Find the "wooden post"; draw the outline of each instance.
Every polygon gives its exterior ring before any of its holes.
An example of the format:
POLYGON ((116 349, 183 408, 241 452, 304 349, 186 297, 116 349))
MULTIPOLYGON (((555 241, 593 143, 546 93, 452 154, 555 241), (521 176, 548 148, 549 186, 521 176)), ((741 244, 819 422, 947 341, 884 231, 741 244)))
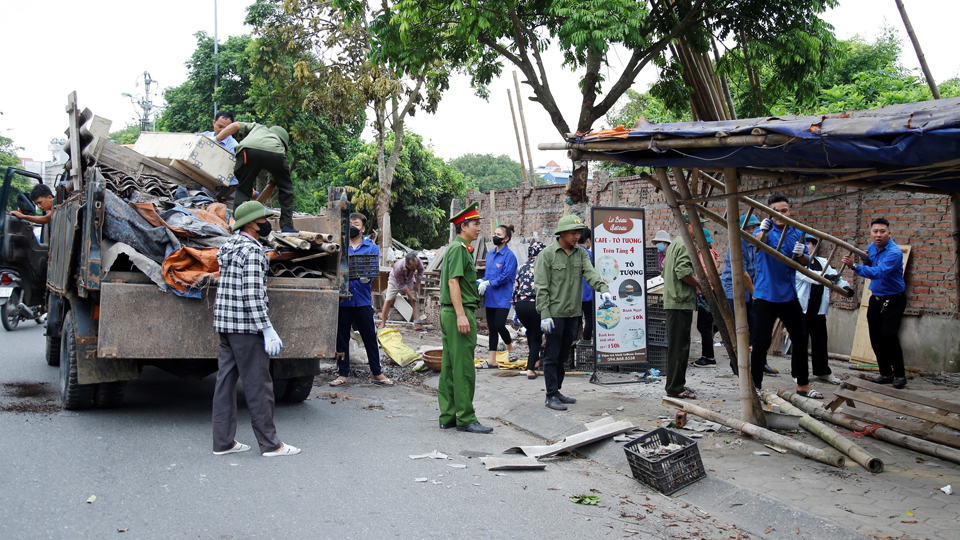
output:
POLYGON ((488 220, 490 224, 490 237, 493 238, 497 226, 496 213, 495 190, 489 190, 489 201, 490 207, 487 212, 488 216, 488 220))
POLYGON ((895 0, 905 26, 913 45, 923 72, 934 99, 941 99, 938 88, 926 61, 918 39, 907 14, 902 0, 895 0))
POLYGON ((381 234, 381 266, 390 266, 391 262, 389 257, 392 255, 392 237, 390 219, 390 213, 388 212, 383 215, 383 222, 381 234))
MULTIPOLYGON (((461 203, 459 199, 455 198, 451 202, 450 213, 448 219, 451 218, 461 211, 461 203)), ((449 235, 448 244, 453 242, 454 238, 457 236, 455 227, 451 222, 450 227, 450 231, 449 235)))
POLYGON ((955 311, 960 310, 960 265, 960 236, 960 197, 955 192, 951 197, 952 237, 953 235, 955 253, 954 256, 954 266, 956 294, 956 304, 955 311))
POLYGON ((614 207, 620 207, 620 189, 619 180, 616 179, 612 181, 611 191, 612 189, 612 196, 613 200, 612 205, 614 207))
MULTIPOLYGON (((736 198, 727 198, 726 202, 727 208, 727 221, 731 266, 737 346, 737 362, 739 374, 739 383, 741 407, 741 419, 746 422, 756 424, 761 421, 765 424, 761 403, 754 389, 755 387, 750 368, 750 356, 749 345, 750 339, 748 317, 745 300, 745 286, 743 276, 743 259, 741 239, 741 230, 739 226, 739 204, 736 198)), ((727 194, 735 194, 738 188, 738 177, 736 169, 730 168, 724 170, 725 190, 727 194)))
POLYGON ((534 168, 527 129, 522 104, 522 99, 518 79, 515 71, 513 71, 513 75, 517 96, 517 101, 518 109, 521 120, 521 124, 526 145, 527 155, 527 162, 529 169, 529 173, 533 183, 535 184, 534 168))
POLYGON ((526 169, 524 164, 523 151, 518 127, 512 99, 512 95, 510 89, 507 89, 508 97, 512 119, 518 146, 519 160, 521 167, 523 182, 527 182, 527 176, 526 169))

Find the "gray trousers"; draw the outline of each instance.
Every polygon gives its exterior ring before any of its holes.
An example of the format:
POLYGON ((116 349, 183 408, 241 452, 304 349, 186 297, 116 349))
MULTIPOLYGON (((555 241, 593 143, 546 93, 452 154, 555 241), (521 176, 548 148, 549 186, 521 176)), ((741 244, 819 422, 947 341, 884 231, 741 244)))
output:
POLYGON ((277 435, 273 419, 275 404, 272 377, 269 370, 269 357, 265 351, 262 334, 242 334, 220 333, 218 369, 212 409, 213 439, 213 451, 226 451, 234 446, 237 427, 237 379, 242 378, 244 391, 253 430, 258 441, 261 453, 278 450, 282 444, 277 435))
POLYGON ((691 330, 693 314, 693 310, 684 310, 666 309, 667 337, 668 346, 667 351, 667 376, 665 389, 667 394, 674 397, 680 395, 684 390, 686 381, 685 376, 689 358, 690 350, 691 330))

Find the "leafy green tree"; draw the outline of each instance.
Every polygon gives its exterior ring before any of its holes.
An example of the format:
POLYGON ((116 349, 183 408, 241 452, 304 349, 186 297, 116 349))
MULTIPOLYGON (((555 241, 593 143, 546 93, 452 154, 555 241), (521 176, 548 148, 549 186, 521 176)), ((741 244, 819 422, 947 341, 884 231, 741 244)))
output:
MULTIPOLYGON (((19 168, 20 162, 16 153, 24 148, 16 146, 12 139, 0 135, 0 182, 4 179, 9 167, 19 168)), ((21 193, 29 193, 31 189, 31 183, 25 178, 19 175, 15 175, 11 180, 11 191, 8 197, 6 208, 7 211, 16 209, 17 194, 21 193)))
POLYGON ((521 165, 506 155, 494 156, 490 154, 475 154, 469 153, 449 161, 449 164, 462 174, 468 188, 482 191, 513 188, 518 186, 523 180, 521 165))
MULTIPOLYGON (((447 242, 449 230, 447 214, 453 198, 462 198, 466 191, 466 184, 462 174, 453 166, 436 157, 430 149, 424 145, 422 137, 412 132, 407 132, 404 137, 404 143, 398 159, 392 187, 391 216, 392 235, 404 244, 417 249, 427 249, 439 247, 447 242)), ((376 202, 379 192, 377 145, 373 143, 364 145, 354 158, 345 163, 341 183, 350 187, 351 203, 356 210, 367 214, 369 218, 376 218, 376 202)), ((387 151, 392 151, 394 143, 392 134, 388 134, 386 142, 387 151)))
POLYGON ((126 127, 120 130, 109 133, 109 139, 116 144, 124 145, 135 144, 141 132, 141 128, 139 124, 127 124, 126 127))

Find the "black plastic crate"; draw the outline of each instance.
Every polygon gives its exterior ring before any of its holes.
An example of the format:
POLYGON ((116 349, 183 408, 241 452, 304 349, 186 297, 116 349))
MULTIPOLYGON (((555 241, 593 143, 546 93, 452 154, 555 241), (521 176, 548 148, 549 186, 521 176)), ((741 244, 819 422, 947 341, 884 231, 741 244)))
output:
POLYGON ((378 255, 374 254, 361 254, 357 255, 348 255, 349 280, 358 280, 364 278, 375 279, 379 277, 379 266, 378 255))
POLYGON ((656 247, 645 247, 644 252, 645 266, 644 270, 646 279, 659 275, 660 271, 658 269, 658 251, 656 247))
POLYGON ((661 376, 666 376, 667 358, 667 347, 663 345, 653 345, 648 342, 646 353, 646 360, 649 368, 654 368, 661 371, 661 376))
POLYGON ((589 340, 581 340, 576 343, 573 368, 578 369, 592 369, 595 361, 595 350, 593 341, 589 340))
POLYGON ((705 470, 695 441, 671 430, 660 427, 624 445, 624 449, 634 478, 666 495, 669 495, 705 477, 705 470), (666 455, 649 458, 642 455, 637 449, 650 449, 669 444, 680 444, 682 448, 666 455))
POLYGON ((646 304, 647 318, 665 321, 666 317, 664 306, 663 294, 655 293, 648 293, 646 296, 646 304))
POLYGON ((647 341, 648 345, 652 345, 667 346, 667 335, 666 320, 647 319, 647 341))

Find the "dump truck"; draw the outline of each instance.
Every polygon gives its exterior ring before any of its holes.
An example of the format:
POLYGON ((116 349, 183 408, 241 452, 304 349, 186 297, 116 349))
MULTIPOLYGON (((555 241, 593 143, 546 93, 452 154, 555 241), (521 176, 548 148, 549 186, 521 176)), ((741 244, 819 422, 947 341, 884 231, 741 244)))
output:
MULTIPOLYGON (((67 97, 68 139, 65 148, 70 158, 56 184, 52 218, 43 236, 48 254, 46 277, 47 300, 46 363, 60 368, 60 400, 65 409, 118 406, 124 399, 127 381, 137 379, 145 367, 153 366, 180 377, 197 380, 216 372, 219 336, 213 329, 213 309, 217 280, 212 276, 189 294, 178 294, 158 279, 157 267, 164 277, 170 269, 144 255, 152 246, 135 247, 116 239, 116 231, 135 233, 140 223, 116 223, 116 211, 139 200, 174 201, 178 189, 194 194, 201 186, 180 167, 165 165, 108 140, 109 121, 77 108, 76 92, 67 97)), ((310 252, 307 239, 293 239, 282 246, 301 244, 308 250, 280 249, 271 261, 271 274, 267 280, 270 318, 285 345, 280 355, 270 359, 276 399, 296 403, 308 397, 321 359, 335 357, 338 302, 348 294, 349 267, 338 247, 347 244, 349 206, 343 189, 333 188, 329 194, 329 205, 321 215, 295 218, 295 225, 303 231, 312 231, 311 240, 323 239, 326 249, 310 252)), ((226 184, 215 196, 223 197, 231 190, 226 184)), ((186 246, 191 237, 176 238, 186 246)), ((5 229, 20 229, 12 224, 5 229)))

